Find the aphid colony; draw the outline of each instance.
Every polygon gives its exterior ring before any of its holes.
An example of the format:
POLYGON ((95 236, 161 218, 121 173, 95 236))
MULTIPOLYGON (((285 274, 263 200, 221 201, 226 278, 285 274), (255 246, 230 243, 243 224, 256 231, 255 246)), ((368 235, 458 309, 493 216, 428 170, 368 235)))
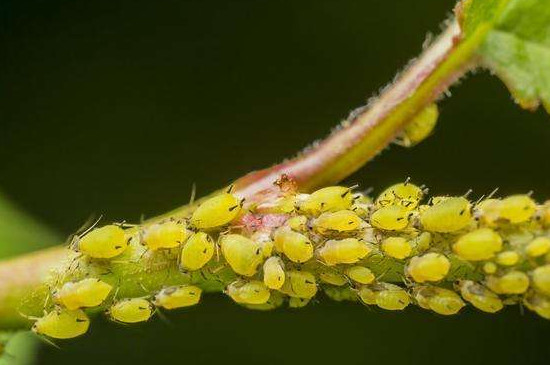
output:
POLYGON ((136 226, 113 224, 91 229, 74 239, 71 245, 78 254, 78 270, 67 269, 52 285, 51 303, 43 317, 36 319, 33 329, 36 333, 55 338, 71 338, 85 333, 90 325, 85 310, 96 307, 104 308, 109 318, 116 322, 131 323, 148 321, 158 308, 173 309, 192 306, 199 302, 203 290, 212 290, 213 283, 224 288, 224 292, 235 302, 252 309, 266 310, 276 308, 287 302, 290 308, 306 307, 321 289, 331 299, 357 301, 389 310, 401 310, 412 304, 442 315, 456 314, 468 303, 480 310, 491 313, 501 310, 504 305, 519 303, 550 320, 550 204, 537 205, 529 195, 516 195, 501 199, 491 197, 472 202, 465 196, 440 196, 425 199, 426 190, 407 181, 388 187, 375 200, 346 186, 330 186, 305 195, 279 187, 277 194, 247 204, 230 190, 203 201, 190 215, 136 226), (120 297, 126 286, 135 284, 138 279, 144 294, 120 297), (154 289, 147 289, 146 279, 154 275, 154 289))

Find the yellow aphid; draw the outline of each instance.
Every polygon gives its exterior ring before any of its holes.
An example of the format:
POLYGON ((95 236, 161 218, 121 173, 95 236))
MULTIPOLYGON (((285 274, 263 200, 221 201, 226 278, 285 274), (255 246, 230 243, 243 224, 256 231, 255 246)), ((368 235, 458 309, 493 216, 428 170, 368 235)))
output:
POLYGON ((348 282, 345 276, 339 273, 327 270, 325 270, 320 272, 319 276, 321 280, 325 283, 331 284, 337 286, 342 286, 348 283, 348 282))
POLYGON ((514 195, 506 198, 501 201, 499 207, 499 218, 505 219, 514 224, 521 223, 527 221, 535 214, 536 210, 536 204, 533 199, 526 195, 514 195))
POLYGON ((238 274, 246 276, 253 276, 257 271, 257 267, 263 262, 263 257, 261 247, 258 243, 251 240, 241 235, 235 234, 230 234, 221 236, 220 243, 223 255, 233 270, 238 274))
POLYGON ((491 276, 487 277, 486 282, 487 287, 497 294, 521 294, 526 292, 529 287, 529 277, 524 273, 520 271, 511 271, 499 277, 495 276, 491 276))
POLYGON ((400 137, 397 143, 405 147, 411 147, 416 145, 428 137, 432 132, 437 122, 439 112, 436 104, 430 104, 414 116, 412 120, 406 124, 400 137))
POLYGON ((373 227, 378 228, 384 230, 388 230, 392 231, 405 229, 409 223, 409 216, 410 212, 405 208, 399 205, 391 205, 382 207, 374 212, 371 216, 370 223, 373 227))
POLYGON ((288 303, 290 308, 302 308, 309 304, 310 300, 309 298, 290 297, 289 299, 289 303, 288 303))
POLYGON ((78 249, 86 255, 93 258, 104 259, 112 258, 119 255, 125 251, 128 245, 124 230, 119 225, 107 225, 102 227, 94 229, 78 240, 78 249))
POLYGON ((245 307, 253 310, 266 311, 272 310, 277 308, 283 305, 284 301, 285 298, 283 294, 276 291, 272 291, 268 300, 268 301, 262 304, 244 304, 245 307))
POLYGON ((481 223, 491 226, 495 224, 499 218, 500 212, 500 199, 485 199, 476 205, 475 210, 476 214, 474 215, 479 219, 481 223))
POLYGON ((548 265, 540 266, 534 270, 532 274, 532 278, 535 288, 543 294, 550 295, 550 264, 548 265))
POLYGON ((496 261, 499 265, 506 266, 511 266, 515 265, 519 262, 520 256, 516 251, 508 250, 510 251, 504 251, 499 253, 496 257, 496 261))
POLYGON ((471 222, 471 206, 468 200, 463 197, 450 197, 440 200, 429 207, 420 214, 420 221, 425 230, 435 232, 448 233, 457 231, 466 227, 471 222))
POLYGON ((319 256, 326 264, 330 266, 338 264, 352 264, 367 256, 371 251, 371 247, 366 243, 355 238, 345 238, 347 239, 335 240, 328 240, 318 251, 319 256))
POLYGON ((285 281, 285 275, 283 263, 279 257, 274 256, 269 258, 264 262, 263 267, 263 279, 264 283, 268 288, 277 290, 281 288, 285 281))
POLYGON ((550 200, 548 200, 540 207, 538 212, 536 214, 537 220, 539 220, 542 225, 546 227, 550 226, 550 200))
POLYGON ((414 254, 415 253, 421 253, 429 249, 432 241, 432 234, 429 232, 422 232, 416 237, 410 240, 409 239, 409 243, 413 249, 414 254))
POLYGON ((487 262, 483 264, 483 271, 487 274, 492 274, 496 273, 497 269, 497 265, 495 263, 491 262, 487 262))
POLYGON ((143 235, 142 241, 150 250, 167 249, 178 247, 180 245, 184 242, 187 235, 185 224, 183 222, 173 221, 167 221, 149 226, 143 235))
POLYGON ((373 272, 368 268, 361 266, 357 265, 355 266, 349 267, 345 270, 345 274, 352 280, 358 283, 363 284, 370 284, 375 281, 375 276, 373 272))
POLYGON ((263 213, 288 214, 293 212, 295 210, 296 200, 296 195, 290 193, 285 195, 284 195, 264 203, 262 203, 258 206, 256 208, 257 211, 263 213))
POLYGON ((348 286, 324 286, 323 290, 326 296, 332 300, 339 302, 345 301, 356 302, 358 299, 357 290, 348 286))
POLYGON ((363 286, 359 289, 358 294, 360 300, 364 303, 368 305, 375 305, 376 303, 377 292, 371 287, 369 286, 363 286))
POLYGON ((226 292, 235 302, 242 304, 262 304, 266 303, 269 299, 271 294, 269 288, 265 286, 263 282, 255 280, 247 281, 239 280, 232 283, 227 287, 226 292))
POLYGON ((377 306, 383 309, 388 310, 402 310, 409 305, 410 301, 409 294, 402 288, 396 285, 386 283, 382 283, 383 290, 377 292, 375 302, 377 306))
POLYGON ((292 261, 298 263, 304 263, 313 257, 314 248, 308 237, 300 233, 291 230, 287 228, 280 228, 275 231, 274 236, 274 244, 277 250, 283 253, 292 261))
POLYGON ((448 273, 451 266, 449 259, 444 255, 437 253, 428 253, 422 256, 416 256, 411 259, 407 267, 407 273, 415 282, 422 283, 427 281, 434 282, 442 280, 448 273))
POLYGON ((537 237, 526 246, 525 250, 526 254, 531 257, 537 257, 542 256, 550 252, 550 239, 546 237, 537 237))
POLYGON ((323 212, 331 212, 349 209, 352 204, 352 193, 350 188, 339 186, 332 186, 320 189, 316 191, 303 200, 298 202, 297 207, 299 212, 311 215, 318 215, 323 212))
POLYGON ((412 248, 409 242, 405 238, 401 237, 387 237, 382 243, 381 247, 383 252, 388 256, 393 258, 402 260, 410 256, 412 252, 412 248))
POLYGON ((286 274, 285 284, 281 287, 280 291, 292 297, 304 298, 308 299, 313 297, 317 292, 317 286, 315 277, 312 273, 305 271, 299 271, 288 271, 286 274))
POLYGON ((410 211, 416 208, 422 199, 424 194, 421 188, 408 182, 392 185, 381 193, 376 200, 375 204, 380 207, 384 207, 394 205, 400 206, 410 211))
POLYGON ((202 291, 199 287, 192 285, 182 285, 180 286, 173 286, 164 288, 157 293, 154 298, 153 304, 158 307, 162 307, 168 309, 174 309, 196 305, 200 300, 202 291))
POLYGON ((188 239, 182 249, 180 257, 180 265, 183 269, 192 271, 200 269, 206 265, 211 259, 215 251, 215 245, 209 235, 203 232, 197 232, 188 239))
POLYGON ((57 308, 36 320, 36 321, 32 327, 32 331, 40 335, 44 335, 56 339, 67 339, 77 337, 86 333, 89 328, 90 321, 87 315, 81 310, 70 310, 57 308))
POLYGON ((499 234, 489 228, 480 228, 461 236, 452 247, 453 251, 462 259, 472 261, 478 261, 491 259, 498 252, 502 249, 502 239, 499 234))
POLYGON ((453 315, 459 312, 465 305, 465 304, 458 294, 450 290, 442 288, 430 286, 422 286, 414 289, 414 297, 420 307, 431 310, 442 315, 453 315))
POLYGON ((112 286, 96 278, 89 278, 74 282, 66 282, 54 295, 54 300, 70 310, 74 310, 79 308, 100 306, 112 290, 112 286))
POLYGON ((492 313, 497 312, 503 308, 503 302, 497 295, 488 289, 481 285, 469 280, 458 281, 458 284, 457 284, 463 298, 477 308, 485 312, 492 313))
POLYGON ((191 225, 199 229, 208 229, 222 226, 227 224, 234 220, 238 216, 241 211, 241 201, 235 196, 229 193, 224 193, 213 197, 203 202, 194 212, 191 217, 191 225))
POLYGON ((286 223, 292 230, 300 232, 306 232, 307 230, 307 217, 303 215, 298 215, 288 219, 286 223))
POLYGON ((359 230, 362 221, 355 212, 348 210, 342 210, 335 212, 327 212, 322 214, 313 222, 313 226, 316 231, 322 234, 328 234, 332 232, 347 232, 359 230))
POLYGON ((148 300, 141 298, 129 298, 120 300, 112 304, 108 311, 109 317, 114 321, 124 323, 135 323, 147 321, 151 318, 154 312, 154 309, 152 305, 148 300))
POLYGON ((546 319, 550 319, 550 298, 546 296, 541 295, 535 292, 531 291, 524 298, 523 302, 527 308, 535 312, 542 317, 546 319))

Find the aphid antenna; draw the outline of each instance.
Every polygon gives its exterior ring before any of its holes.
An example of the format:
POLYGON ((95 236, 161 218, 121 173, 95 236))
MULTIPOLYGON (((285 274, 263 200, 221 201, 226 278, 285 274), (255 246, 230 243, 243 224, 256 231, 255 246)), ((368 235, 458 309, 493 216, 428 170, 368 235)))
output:
POLYGON ((497 187, 491 191, 487 197, 487 199, 490 199, 498 192, 499 188, 500 187, 497 187))
POLYGON ((410 183, 411 178, 409 177, 408 176, 403 184, 406 185, 404 186, 408 185, 409 181, 410 183))
POLYGON ((80 238, 84 236, 89 233, 92 229, 94 229, 101 220, 103 218, 103 214, 100 214, 98 218, 86 229, 81 233, 77 234, 77 237, 80 238))
POLYGON ((192 183, 192 184, 190 197, 189 202, 190 205, 194 203, 195 202, 196 194, 197 187, 195 182, 192 183))

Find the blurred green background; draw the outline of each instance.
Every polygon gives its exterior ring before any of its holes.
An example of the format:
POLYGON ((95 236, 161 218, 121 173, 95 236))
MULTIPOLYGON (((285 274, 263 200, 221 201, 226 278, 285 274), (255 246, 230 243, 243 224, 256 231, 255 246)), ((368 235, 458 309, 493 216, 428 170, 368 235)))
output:
MULTIPOLYGON (((161 213, 187 202, 194 182, 199 196, 211 192, 245 173, 277 162, 324 135, 340 120, 388 82, 420 50, 428 32, 436 33, 454 5, 454 0, 210 1, 119 1, 3 0, 0 4, 0 189, 18 206, 65 236, 81 225, 91 213, 103 213, 107 220, 136 220, 161 213)), ((494 316, 469 310, 449 319, 411 308, 401 313, 390 313, 355 305, 322 301, 301 311, 254 312, 240 308, 220 295, 212 295, 195 308, 169 315, 171 325, 157 319, 142 326, 122 327, 99 318, 84 339, 60 343, 61 350, 42 345, 39 355, 39 364, 124 364, 149 363, 300 364, 345 363, 548 364, 550 357, 550 323, 514 307, 494 316)), ((549 172, 547 161, 550 132, 549 116, 543 112, 529 113, 516 107, 501 82, 482 71, 452 89, 453 97, 442 101, 440 122, 434 136, 414 149, 390 148, 347 181, 378 190, 407 177, 429 186, 433 194, 461 194, 472 187, 476 197, 498 186, 502 194, 533 191, 538 199, 550 198, 549 172)), ((29 250, 22 244, 10 252, 29 250)))

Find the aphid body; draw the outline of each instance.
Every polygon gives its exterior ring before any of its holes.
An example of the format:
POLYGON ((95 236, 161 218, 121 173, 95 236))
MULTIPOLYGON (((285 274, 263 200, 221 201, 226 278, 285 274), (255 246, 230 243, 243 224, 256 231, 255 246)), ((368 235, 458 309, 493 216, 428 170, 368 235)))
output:
POLYGON ((244 236, 236 234, 221 235, 220 242, 223 255, 230 266, 236 273, 245 276, 252 276, 257 272, 257 268, 263 260, 261 246, 257 243, 244 236))
POLYGON ((471 206, 468 200, 463 197, 449 197, 435 202, 420 214, 420 221, 424 229, 434 232, 447 233, 454 232, 464 228, 471 222, 471 206))
POLYGON ((354 231, 359 229, 362 221, 355 212, 348 210, 342 210, 335 212, 326 212, 322 214, 313 222, 313 226, 316 231, 322 234, 329 234, 332 232, 347 232, 354 231))
POLYGON ((274 256, 269 258, 264 262, 263 267, 263 279, 264 283, 268 288, 277 290, 281 288, 285 281, 285 275, 283 263, 279 257, 274 256))
POLYGON ((200 300, 202 291, 199 287, 192 285, 183 285, 179 286, 173 286, 164 288, 157 293, 154 299, 153 304, 158 307, 162 307, 168 309, 173 309, 192 306, 197 304, 200 300))
POLYGON ((242 304, 262 304, 266 303, 269 299, 271 294, 269 288, 265 286, 263 282, 255 280, 246 281, 239 280, 232 283, 227 287, 226 292, 235 302, 242 304))
POLYGON ((352 196, 351 189, 347 187, 337 186, 333 186, 320 189, 314 192, 303 200, 298 202, 297 207, 299 212, 310 215, 316 216, 324 212, 333 212, 341 210, 346 210, 350 208, 352 204, 352 196))
POLYGON ((424 194, 421 188, 408 182, 392 185, 381 193, 376 200, 375 204, 379 207, 384 207, 393 205, 397 205, 409 210, 414 210, 422 199, 424 194))
POLYGON ((403 230, 408 226, 409 222, 409 216, 410 212, 405 208, 399 205, 390 205, 388 206, 382 207, 377 210, 371 215, 370 222, 373 227, 384 230, 392 231, 403 230))
POLYGON ((500 311, 503 307, 503 302, 497 295, 488 289, 481 285, 469 280, 461 280, 457 284, 463 298, 477 308, 485 312, 492 313, 500 311))
POLYGON ((421 256, 416 256, 411 259, 407 267, 407 273, 415 282, 422 283, 427 281, 432 282, 436 282, 441 280, 446 277, 451 266, 449 259, 444 255, 437 253, 428 253, 421 256))
POLYGON ((226 225, 235 219, 241 211, 241 201, 235 196, 229 193, 223 193, 210 198, 203 202, 193 213, 190 220, 191 225, 199 229, 210 229, 226 225))
POLYGON ((381 247, 383 252, 388 256, 397 259, 401 260, 406 258, 410 256, 412 252, 412 248, 408 240, 402 237, 387 237, 382 243, 381 247))
POLYGON ((32 331, 38 334, 57 339, 67 339, 77 337, 86 333, 90 325, 90 321, 87 315, 81 310, 70 310, 57 308, 37 319, 32 327, 32 331))
POLYGON ((200 269, 206 265, 211 259, 215 251, 215 244, 207 233, 201 232, 196 232, 186 242, 182 249, 180 257, 180 265, 183 269, 192 271, 200 269))
POLYGON ((502 239, 498 233, 489 228, 480 228, 463 235, 456 241, 452 247, 454 253, 464 260, 475 261, 487 260, 495 256, 495 254, 502 249, 502 239))
POLYGON ((352 280, 358 283, 363 284, 371 284, 376 278, 373 272, 369 268, 357 265, 349 267, 345 270, 346 275, 352 280))
POLYGON ((66 282, 54 295, 54 299, 68 309, 73 310, 85 307, 93 307, 101 305, 110 293, 112 289, 111 285, 95 278, 88 278, 75 282, 66 282))
POLYGON ((302 271, 294 270, 286 272, 286 277, 284 285, 281 287, 280 291, 292 297, 295 297, 309 299, 313 297, 317 292, 317 286, 315 277, 312 273, 307 271, 302 271))
POLYGON ((82 237, 78 238, 78 248, 81 252, 90 257, 100 259, 108 259, 119 255, 125 251, 128 245, 124 230, 119 225, 106 225, 92 230, 82 237))
POLYGON ((411 147, 416 145, 426 139, 432 132, 436 125, 439 113, 436 104, 430 104, 418 113, 411 121, 406 124, 400 137, 397 143, 405 147, 411 147))
POLYGON ((364 242, 354 238, 347 238, 339 240, 328 240, 318 251, 319 256, 326 264, 330 266, 338 264, 352 264, 367 256, 371 251, 370 246, 364 242))
POLYGON ((160 249, 168 249, 177 247, 185 241, 187 234, 186 228, 183 222, 173 221, 175 220, 170 220, 164 222, 152 225, 146 228, 146 230, 143 235, 142 241, 149 249, 154 251, 160 249))
POLYGON ((114 321, 124 323, 134 323, 143 322, 149 320, 154 313, 154 309, 151 303, 147 300, 143 298, 126 298, 118 301, 112 304, 108 311, 109 317, 114 321))
POLYGON ((420 307, 431 310, 442 315, 452 315, 458 313, 465 305, 463 301, 458 294, 450 290, 442 288, 430 286, 421 286, 414 289, 414 297, 420 307))
POLYGON ((283 253, 292 261, 298 263, 304 263, 313 257, 314 248, 308 237, 303 234, 293 231, 285 227, 277 229, 274 234, 274 245, 278 251, 283 253))

